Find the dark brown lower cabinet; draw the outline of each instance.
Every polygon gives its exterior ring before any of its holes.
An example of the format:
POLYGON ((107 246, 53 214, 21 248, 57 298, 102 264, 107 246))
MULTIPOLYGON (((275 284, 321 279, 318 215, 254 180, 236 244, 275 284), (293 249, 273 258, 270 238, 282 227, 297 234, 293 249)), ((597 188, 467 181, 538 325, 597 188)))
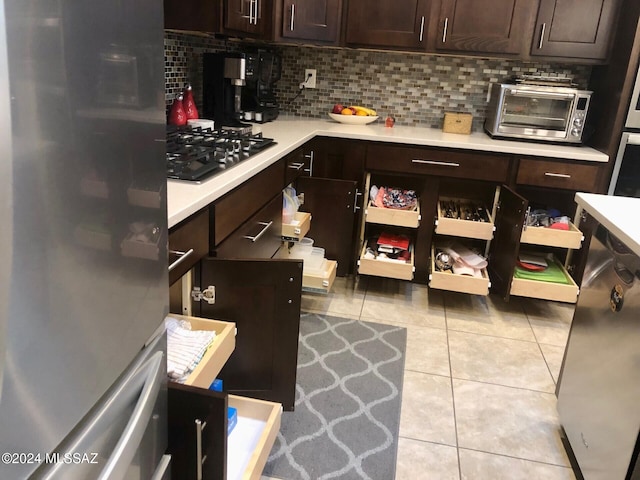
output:
POLYGON ((325 249, 325 257, 337 261, 337 276, 345 276, 351 271, 353 257, 353 245, 354 227, 356 211, 355 207, 357 188, 357 182, 350 180, 339 180, 326 178, 300 177, 297 181, 297 194, 304 193, 304 203, 299 210, 311 213, 312 217, 310 230, 307 235, 310 238, 314 239, 314 245, 325 249))
POLYGON ((183 479, 226 479, 226 468, 227 444, 226 440, 228 396, 223 393, 169 382, 168 396, 169 424, 169 446, 168 450, 172 457, 172 477, 183 479))
POLYGON ((193 302, 192 310, 193 316, 235 322, 237 329, 235 350, 220 373, 226 392, 281 403, 284 410, 290 411, 294 409, 302 279, 302 260, 252 260, 204 258, 194 271, 194 286, 199 287, 203 290, 211 286, 215 288, 215 303, 211 304, 204 300, 193 302))

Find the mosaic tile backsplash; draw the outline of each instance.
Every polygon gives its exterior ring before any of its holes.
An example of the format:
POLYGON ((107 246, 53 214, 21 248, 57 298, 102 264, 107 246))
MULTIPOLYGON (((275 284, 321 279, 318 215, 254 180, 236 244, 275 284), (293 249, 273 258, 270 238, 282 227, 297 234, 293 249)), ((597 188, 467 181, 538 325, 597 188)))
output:
MULTIPOLYGON (((275 85, 282 112, 307 117, 327 118, 327 113, 335 103, 364 105, 377 110, 383 117, 389 114, 394 115, 397 124, 441 128, 445 111, 472 113, 473 117, 473 131, 482 130, 487 102, 487 93, 490 83, 502 81, 515 75, 530 74, 570 77, 583 88, 587 86, 592 67, 568 64, 529 63, 513 60, 428 55, 409 53, 295 46, 271 46, 283 59, 282 79, 275 85), (317 88, 300 91, 299 84, 303 81, 305 68, 317 69, 317 88)), ((197 105, 201 106, 201 54, 208 51, 235 51, 245 48, 258 48, 252 44, 245 46, 238 42, 172 32, 165 34, 165 58, 166 100, 168 106, 187 81, 193 85, 197 105)))

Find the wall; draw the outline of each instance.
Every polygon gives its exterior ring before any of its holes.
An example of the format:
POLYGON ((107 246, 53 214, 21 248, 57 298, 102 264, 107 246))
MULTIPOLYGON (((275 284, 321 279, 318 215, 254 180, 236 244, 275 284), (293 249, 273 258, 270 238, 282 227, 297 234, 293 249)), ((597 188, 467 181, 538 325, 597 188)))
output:
MULTIPOLYGON (((324 119, 334 103, 364 105, 376 109, 383 117, 391 113, 399 124, 441 128, 444 111, 468 112, 474 115, 473 130, 481 130, 485 114, 487 89, 490 83, 504 80, 515 75, 531 73, 553 76, 572 77, 582 87, 586 87, 591 71, 589 66, 543 63, 527 63, 514 60, 443 56, 408 53, 296 46, 274 46, 275 50, 283 56, 282 79, 275 85, 282 112, 324 119), (298 96, 300 83, 304 80, 304 68, 315 68, 317 72, 317 90, 306 89, 298 96)), ((187 80, 193 84, 197 104, 201 105, 201 54, 206 51, 235 50, 243 48, 240 42, 169 32, 165 36, 167 98, 168 105, 187 80)), ((245 47, 255 49, 255 44, 245 47)))

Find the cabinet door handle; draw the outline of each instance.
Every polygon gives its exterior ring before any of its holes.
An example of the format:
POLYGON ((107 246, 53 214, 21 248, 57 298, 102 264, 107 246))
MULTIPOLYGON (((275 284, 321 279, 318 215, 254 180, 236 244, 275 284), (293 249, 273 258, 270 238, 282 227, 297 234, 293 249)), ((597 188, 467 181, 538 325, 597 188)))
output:
POLYGON ((423 15, 421 18, 420 33, 419 38, 419 42, 421 42, 423 41, 424 31, 425 18, 423 15))
POLYGON ((191 255, 194 253, 194 249, 192 248, 185 252, 181 251, 170 250, 170 253, 175 254, 179 256, 179 258, 169 265, 168 270, 170 272, 175 269, 178 265, 184 261, 191 255))
POLYGON ((255 8, 256 2, 255 0, 251 0, 250 9, 251 13, 250 14, 250 24, 256 24, 255 17, 255 8))
MULTIPOLYGON (((249 24, 253 23, 252 22, 253 2, 253 0, 249 0, 249 14, 247 15, 242 15, 242 18, 248 18, 249 20, 249 24)), ((246 1, 244 0, 242 0, 242 5, 243 5, 242 9, 244 12, 244 5, 246 5, 246 1)))
POLYGON ((203 476, 202 470, 202 466, 206 460, 207 457, 202 454, 203 449, 202 440, 202 432, 206 426, 206 422, 201 421, 200 419, 195 419, 196 433, 196 476, 197 480, 202 480, 203 476))
POLYGON ((555 173, 549 172, 545 172, 545 176, 560 178, 571 178, 571 175, 569 174, 555 173))
POLYGON ((358 209, 359 211, 361 208, 362 207, 358 206, 358 198, 359 196, 363 196, 363 193, 358 191, 357 187, 355 192, 354 199, 354 207, 353 212, 356 213, 358 209))
POLYGON ((289 170, 290 169, 293 169, 297 171, 301 170, 304 165, 306 165, 302 162, 293 162, 288 165, 289 170))
POLYGON ((434 161, 417 159, 412 159, 412 163, 425 164, 440 166, 455 167, 459 167, 460 165, 459 163, 451 162, 434 161))
POLYGON ((313 175, 313 169, 314 155, 314 151, 312 150, 309 154, 305 154, 305 158, 311 159, 310 160, 310 167, 309 169, 305 169, 304 171, 309 173, 309 176, 312 177, 313 175))
POLYGON ((292 4, 291 7, 290 29, 291 32, 295 31, 294 30, 295 9, 295 4, 292 4))
POLYGON ((444 21, 444 26, 443 30, 442 43, 446 43, 448 24, 449 20, 447 16, 444 21))
POLYGON ((249 240, 254 243, 260 239, 267 231, 272 225, 274 221, 270 221, 268 222, 257 222, 259 225, 263 225, 264 227, 257 235, 253 236, 248 236, 246 235, 242 237, 249 240))
POLYGON ((544 40, 544 36, 546 28, 546 23, 542 23, 540 36, 539 40, 538 49, 542 49, 544 40))
POLYGON ((254 25, 257 25, 258 23, 258 19, 260 15, 260 0, 255 0, 255 4, 254 21, 254 25))

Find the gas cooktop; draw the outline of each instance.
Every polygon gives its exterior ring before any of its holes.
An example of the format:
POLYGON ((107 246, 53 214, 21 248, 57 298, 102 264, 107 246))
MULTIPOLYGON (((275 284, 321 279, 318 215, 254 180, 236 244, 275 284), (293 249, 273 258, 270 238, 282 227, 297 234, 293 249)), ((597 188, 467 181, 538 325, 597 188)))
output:
POLYGON ((273 139, 262 137, 262 134, 252 134, 233 129, 225 129, 217 130, 197 128, 167 126, 166 158, 167 162, 167 178, 199 182, 234 166, 269 147, 275 145, 273 139))

